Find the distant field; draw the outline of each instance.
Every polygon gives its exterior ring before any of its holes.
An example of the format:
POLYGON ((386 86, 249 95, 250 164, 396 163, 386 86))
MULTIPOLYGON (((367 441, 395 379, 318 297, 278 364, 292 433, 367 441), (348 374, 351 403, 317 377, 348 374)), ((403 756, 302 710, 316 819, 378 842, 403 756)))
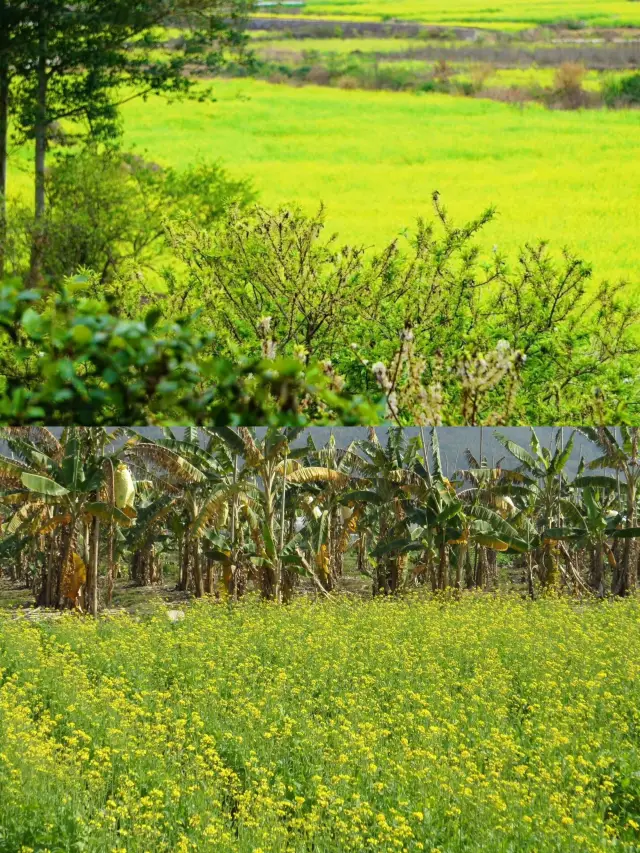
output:
POLYGON ((580 20, 592 25, 609 26, 640 25, 640 4, 627 0, 531 0, 506 0, 502 3, 487 4, 486 0, 449 0, 445 3, 434 0, 307 0, 304 7, 304 15, 343 16, 353 18, 368 18, 374 20, 393 18, 418 21, 437 24, 458 23, 499 25, 505 23, 513 23, 525 25, 542 24, 580 20))
MULTIPOLYGON (((264 40, 255 49, 256 56, 274 63, 306 64, 329 63, 348 58, 355 61, 375 61, 379 69, 387 68, 420 76, 433 71, 436 62, 433 58, 425 59, 421 54, 424 48, 417 39, 352 38, 348 39, 280 39, 269 41, 264 40)), ((451 79, 461 82, 476 80, 480 74, 486 86, 529 88, 536 86, 549 88, 553 86, 556 73, 556 67, 539 66, 532 59, 529 67, 500 67, 500 57, 496 62, 468 59, 462 50, 459 61, 446 59, 446 64, 451 72, 451 79)), ((633 75, 633 71, 605 71, 587 68, 582 84, 587 91, 599 91, 607 77, 633 75)))
MULTIPOLYGON (((464 63, 447 63, 452 73, 451 79, 458 81, 473 81, 478 73, 483 77, 485 87, 516 87, 525 90, 536 86, 549 88, 554 85, 556 70, 552 68, 543 68, 535 67, 519 69, 485 68, 479 63, 462 62, 464 63)), ((381 69, 388 68, 398 71, 402 69, 415 74, 426 74, 434 68, 434 63, 430 61, 418 60, 380 60, 377 67, 381 69)), ((582 84, 583 88, 588 91, 597 91, 601 89, 605 73, 589 69, 585 74, 582 84)), ((606 76, 615 76, 609 72, 606 76)), ((621 77, 627 75, 617 74, 621 77)))
POLYGON ((311 212, 323 201, 327 205, 329 227, 339 230, 342 239, 380 245, 413 224, 418 215, 431 215, 431 193, 436 189, 457 219, 474 216, 488 205, 497 205, 500 218, 485 232, 486 245, 513 251, 527 240, 549 239, 556 248, 566 245, 594 264, 597 277, 626 277, 637 282, 640 257, 637 224, 640 201, 640 111, 550 111, 538 106, 519 107, 460 97, 277 86, 249 80, 216 83, 217 103, 161 104, 155 101, 130 103, 125 109, 125 144, 143 150, 160 163, 179 165, 201 158, 222 160, 234 173, 251 175, 266 205, 297 202, 311 212))
POLYGON ((369 53, 399 53, 404 51, 419 50, 425 43, 418 39, 382 38, 314 38, 296 39, 288 38, 268 39, 264 38, 258 39, 259 45, 251 44, 252 49, 259 55, 272 52, 302 53, 311 52, 342 54, 349 54, 354 52, 369 53))

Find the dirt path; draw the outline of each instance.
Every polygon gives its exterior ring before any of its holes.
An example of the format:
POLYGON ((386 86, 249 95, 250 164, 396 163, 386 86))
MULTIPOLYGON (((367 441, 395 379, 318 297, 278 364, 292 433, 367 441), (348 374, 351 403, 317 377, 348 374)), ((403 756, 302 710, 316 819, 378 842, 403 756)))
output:
POLYGON ((360 37, 413 37, 423 34, 444 38, 473 42, 492 34, 497 37, 499 33, 484 29, 469 27, 455 27, 433 26, 417 23, 393 21, 389 22, 314 19, 301 17, 264 16, 254 16, 249 19, 247 29, 255 31, 284 32, 292 34, 294 38, 310 38, 335 37, 338 32, 343 38, 360 37))

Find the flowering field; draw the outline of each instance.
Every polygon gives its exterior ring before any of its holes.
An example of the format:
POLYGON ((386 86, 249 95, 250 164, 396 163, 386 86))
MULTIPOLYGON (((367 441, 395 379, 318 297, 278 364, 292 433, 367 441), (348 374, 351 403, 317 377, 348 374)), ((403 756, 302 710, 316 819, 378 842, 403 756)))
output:
POLYGON ((342 243, 382 246, 406 229, 414 230, 417 216, 433 217, 432 193, 436 189, 458 225, 494 204, 500 215, 482 232, 481 245, 488 254, 494 244, 514 258, 522 245, 548 239, 555 253, 566 247, 594 266, 594 280, 626 278, 637 289, 640 254, 636 225, 640 179, 640 110, 602 111, 550 111, 536 104, 521 108, 485 100, 434 94, 422 96, 401 92, 350 91, 308 86, 300 88, 247 79, 215 82, 215 103, 175 103, 159 106, 154 100, 124 107, 125 145, 164 165, 181 166, 187 150, 191 160, 221 160, 234 176, 249 175, 266 207, 297 203, 310 214, 326 203, 328 233, 338 232, 342 243))
POLYGON ((453 604, 426 602, 295 603, 285 608, 251 602, 234 608, 202 602, 188 609, 185 619, 172 623, 161 610, 151 617, 116 616, 93 620, 71 616, 40 623, 7 617, 0 619, 0 851, 316 851, 566 851, 637 850, 640 842, 640 609, 635 601, 579 607, 558 601, 525 602, 484 596, 453 604))
POLYGON ((499 5, 489 5, 483 0, 450 0, 445 4, 430 0, 306 0, 302 13, 312 15, 341 16, 376 20, 393 18, 442 24, 461 23, 499 27, 509 25, 530 26, 536 24, 548 24, 577 21, 592 25, 607 26, 637 26, 640 22, 640 15, 632 3, 624 0, 536 0, 535 4, 522 0, 509 0, 499 5))

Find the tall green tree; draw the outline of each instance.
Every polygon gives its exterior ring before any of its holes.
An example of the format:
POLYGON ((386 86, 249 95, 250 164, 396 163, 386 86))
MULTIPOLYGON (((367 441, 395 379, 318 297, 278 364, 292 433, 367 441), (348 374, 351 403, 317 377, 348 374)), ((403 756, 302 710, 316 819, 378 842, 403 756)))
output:
MULTIPOLYGON (((46 202, 45 187, 46 153, 52 124, 64 119, 83 120, 91 138, 112 138, 117 131, 119 106, 132 98, 157 94, 185 95, 194 91, 195 81, 186 75, 187 63, 191 68, 199 62, 211 70, 219 66, 228 47, 241 47, 243 22, 248 6, 246 0, 187 0, 170 3, 166 0, 82 0, 71 4, 65 0, 4 0, 7 6, 4 61, 19 77, 11 110, 18 136, 34 141, 34 204, 36 224, 44 219, 46 202), (162 50, 162 27, 172 19, 177 17, 186 34, 174 51, 162 50), (26 26, 31 37, 25 41, 19 37, 26 26)), ((36 229, 31 264, 31 277, 38 279, 42 258, 42 244, 36 229)))
POLYGON ((29 33, 24 5, 10 0, 0 0, 0 169, 0 281, 4 274, 5 256, 6 223, 7 209, 6 204, 8 169, 9 131, 9 110, 11 91, 17 68, 21 65, 27 49, 29 33))

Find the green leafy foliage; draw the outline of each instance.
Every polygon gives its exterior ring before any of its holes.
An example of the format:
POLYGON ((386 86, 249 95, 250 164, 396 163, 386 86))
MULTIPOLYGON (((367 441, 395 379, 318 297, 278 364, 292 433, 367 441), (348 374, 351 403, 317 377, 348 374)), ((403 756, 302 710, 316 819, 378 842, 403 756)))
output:
MULTIPOLYGON (((254 198, 249 181, 231 179, 220 165, 200 163, 180 170, 168 169, 112 147, 101 149, 94 145, 82 149, 60 149, 46 177, 46 211, 38 226, 43 248, 42 272, 47 280, 56 281, 77 273, 79 269, 92 269, 101 285, 127 273, 135 275, 138 270, 158 269, 166 252, 165 221, 188 214, 191 224, 208 228, 231 205, 241 209, 254 198)), ((9 207, 5 252, 7 271, 16 275, 23 273, 28 266, 35 225, 31 208, 15 203, 9 207)))
POLYGON ((120 319, 115 305, 84 296, 87 279, 77 278, 51 291, 24 290, 19 282, 7 283, 0 290, 0 326, 5 334, 0 365, 3 384, 0 400, 0 419, 5 423, 64 423, 87 424, 121 423, 134 424, 174 422, 184 420, 214 424, 245 423, 305 423, 312 419, 340 419, 348 423, 377 418, 377 413, 367 404, 340 391, 319 365, 304 365, 295 359, 254 357, 236 360, 210 357, 211 334, 195 331, 191 320, 162 321, 158 310, 151 310, 140 320, 120 319))
POLYGON ((402 423, 484 423, 633 422, 640 414, 639 309, 625 283, 591 285, 592 269, 568 253, 556 259, 545 244, 524 246, 516 262, 495 252, 489 260, 482 256, 476 239, 495 214, 489 209, 472 221, 456 227, 450 220, 436 193, 434 197, 434 222, 419 221, 414 234, 375 253, 324 234, 324 212, 310 218, 297 209, 230 211, 210 229, 197 229, 187 222, 170 226, 175 252, 188 273, 168 278, 169 303, 203 308, 202 317, 216 329, 223 352, 267 350, 331 360, 352 392, 370 396, 380 389, 394 402, 389 407, 402 423))

